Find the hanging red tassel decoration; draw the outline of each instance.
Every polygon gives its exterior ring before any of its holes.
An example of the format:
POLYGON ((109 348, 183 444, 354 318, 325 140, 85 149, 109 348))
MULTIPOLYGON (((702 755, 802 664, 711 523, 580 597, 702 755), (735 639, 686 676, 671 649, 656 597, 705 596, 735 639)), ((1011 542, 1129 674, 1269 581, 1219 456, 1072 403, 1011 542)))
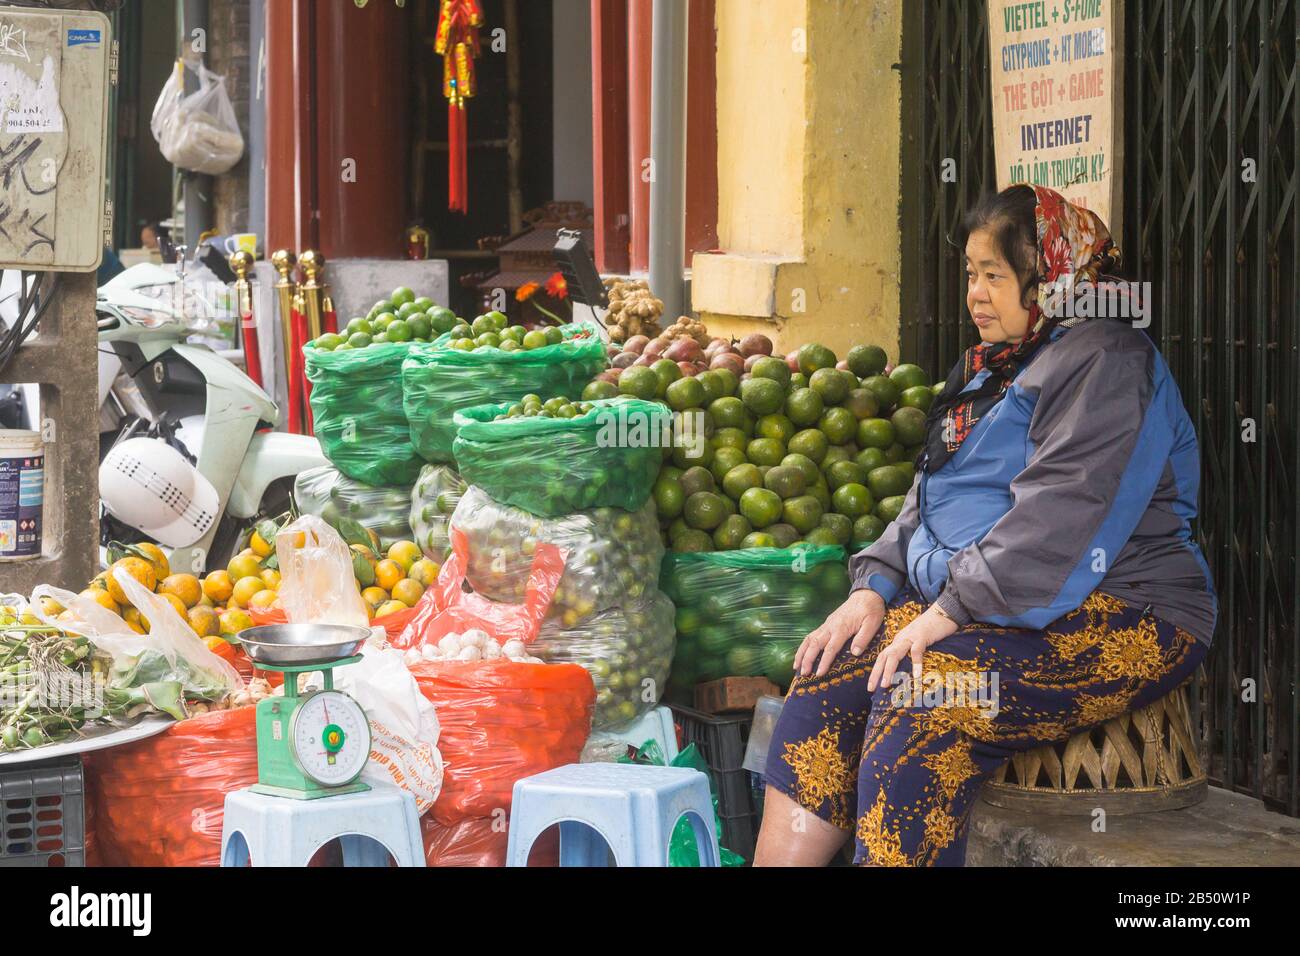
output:
POLYGON ((479 32, 483 18, 480 0, 442 0, 434 45, 435 52, 443 57, 443 93, 448 101, 449 210, 467 213, 467 133, 466 100, 476 94, 476 79, 473 60, 480 55, 479 32))

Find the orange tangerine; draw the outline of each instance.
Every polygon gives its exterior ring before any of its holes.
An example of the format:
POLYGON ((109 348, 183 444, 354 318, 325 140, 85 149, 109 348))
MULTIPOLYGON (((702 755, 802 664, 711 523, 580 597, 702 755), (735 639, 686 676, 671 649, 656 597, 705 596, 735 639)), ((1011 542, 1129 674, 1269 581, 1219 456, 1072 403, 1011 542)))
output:
POLYGON ((377 586, 371 586, 361 590, 361 595, 363 599, 376 608, 390 599, 389 592, 384 589, 377 586))
POLYGON ((409 578, 424 587, 428 587, 436 580, 440 570, 439 564, 427 558, 422 557, 413 563, 407 572, 409 578))
POLYGON ((246 555, 242 554, 232 559, 227 568, 229 577, 236 582, 244 578, 260 575, 261 563, 256 556, 250 553, 246 555))
POLYGON ((350 546, 352 551, 362 555, 368 561, 372 563, 376 562, 376 555, 374 551, 365 545, 354 544, 350 546))
POLYGON ((154 566, 156 580, 161 580, 172 574, 167 556, 158 545, 151 542, 143 542, 135 545, 136 548, 147 556, 147 560, 154 566))
POLYGON ((234 582, 229 572, 224 570, 217 570, 208 574, 202 581, 202 588, 206 596, 210 598, 214 603, 222 603, 229 599, 233 590, 234 582))
POLYGON ((424 588, 417 582, 408 578, 403 578, 392 588, 392 597, 409 607, 413 607, 417 603, 424 592, 424 588))
POLYGON ((129 575, 151 592, 156 588, 157 578, 154 565, 149 561, 136 557, 125 557, 113 563, 108 576, 108 592, 119 605, 130 603, 115 575, 118 568, 122 568, 129 575))
POLYGON ((388 550, 387 558, 395 562, 401 567, 404 574, 409 573, 412 566, 422 555, 420 548, 413 542, 404 540, 393 543, 388 550))
POLYGON ((253 620, 246 610, 235 608, 230 608, 219 615, 220 634, 236 635, 241 631, 253 626, 253 620))
POLYGON ((211 607, 197 606, 188 610, 188 620, 192 629, 199 637, 211 637, 219 634, 220 623, 218 614, 211 607))
POLYGON ((267 568, 262 570, 260 575, 266 588, 272 590, 277 590, 281 581, 281 574, 277 569, 267 568))
POLYGON ((173 594, 181 600, 187 609, 198 604, 203 592, 199 579, 194 575, 186 573, 177 573, 169 576, 162 580, 158 587, 158 593, 173 594))
POLYGON ((396 600, 389 600, 376 609, 375 618, 381 618, 390 614, 397 613, 408 609, 407 605, 400 601, 396 600))
POLYGON ((255 593, 248 601, 248 607, 252 608, 265 609, 269 608, 274 604, 277 599, 277 594, 274 590, 264 589, 255 593))
POLYGON ((80 592, 79 596, 89 598, 109 610, 119 614, 122 612, 119 607, 106 590, 94 588, 88 588, 80 592))
POLYGON ((254 595, 265 589, 261 577, 257 575, 251 575, 242 578, 236 582, 230 598, 230 606, 242 608, 248 606, 249 602, 254 595))
POLYGON ((249 545, 254 554, 262 558, 270 556, 274 549, 273 544, 262 538, 258 531, 254 530, 250 538, 249 545))
POLYGON ((129 606, 123 609, 122 617, 125 622, 131 629, 137 633, 143 634, 148 633, 149 627, 148 623, 136 608, 129 606))
POLYGON ((184 620, 188 620, 188 608, 182 600, 174 594, 168 593, 160 593, 159 596, 165 599, 180 616, 184 620))
POLYGON ((377 563, 375 567, 376 584, 385 589, 391 591, 394 586, 405 577, 404 571, 398 563, 390 559, 385 559, 377 563))

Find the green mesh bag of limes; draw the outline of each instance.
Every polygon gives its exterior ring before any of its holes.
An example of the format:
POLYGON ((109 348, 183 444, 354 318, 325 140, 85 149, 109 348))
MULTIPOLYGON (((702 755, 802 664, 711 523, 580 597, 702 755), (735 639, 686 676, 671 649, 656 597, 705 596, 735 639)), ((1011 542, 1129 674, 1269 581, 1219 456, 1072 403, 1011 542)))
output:
POLYGON ((411 485, 423 464, 413 445, 403 405, 401 368, 411 346, 405 343, 386 343, 353 350, 326 351, 308 345, 304 349, 306 375, 311 384, 310 402, 313 418, 313 430, 326 458, 341 472, 354 480, 377 486, 411 485))
POLYGON ((568 418, 522 415, 523 407, 510 403, 484 405, 458 411, 453 418, 458 430, 452 450, 464 480, 483 488, 493 499, 544 517, 557 517, 596 507, 616 507, 638 511, 647 501, 663 460, 662 450, 670 440, 671 414, 663 404, 628 398, 584 402, 585 413, 568 418), (502 417, 514 412, 518 417, 502 417))
POLYGON ((608 365, 606 346, 594 325, 579 323, 558 328, 562 341, 531 350, 507 351, 487 346, 464 352, 449 346, 450 332, 428 345, 414 345, 402 365, 401 380, 402 401, 409 427, 409 439, 420 456, 432 463, 454 463, 453 446, 457 428, 453 418, 455 412, 487 403, 514 402, 531 393, 548 397, 578 398, 586 384, 608 365))
POLYGON ((756 548, 733 551, 692 553, 670 552, 665 556, 660 586, 676 606, 677 645, 670 686, 684 690, 700 682, 735 676, 765 676, 784 689, 793 677, 793 658, 803 638, 847 598, 850 584, 843 547, 796 545, 789 548, 756 548))

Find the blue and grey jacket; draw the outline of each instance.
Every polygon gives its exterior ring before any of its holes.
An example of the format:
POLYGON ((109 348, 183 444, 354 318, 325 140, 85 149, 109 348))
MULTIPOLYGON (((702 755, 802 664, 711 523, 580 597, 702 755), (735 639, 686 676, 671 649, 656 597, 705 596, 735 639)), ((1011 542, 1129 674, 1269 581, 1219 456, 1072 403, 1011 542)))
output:
MULTIPOLYGON (((1211 575, 1189 527, 1197 509, 1199 470, 1197 439, 1168 366, 1146 334, 1122 322, 1098 319, 1058 330, 1012 381, 1004 398, 979 420, 953 457, 931 475, 920 470, 899 516, 873 544, 850 559, 855 589, 872 588, 889 602, 906 580, 927 602, 935 602, 961 626, 976 621, 1002 626, 1040 629, 1077 608, 1096 589, 1136 606, 1210 643, 1218 610, 1211 575)), ((976 388, 986 370, 966 387, 976 388)))

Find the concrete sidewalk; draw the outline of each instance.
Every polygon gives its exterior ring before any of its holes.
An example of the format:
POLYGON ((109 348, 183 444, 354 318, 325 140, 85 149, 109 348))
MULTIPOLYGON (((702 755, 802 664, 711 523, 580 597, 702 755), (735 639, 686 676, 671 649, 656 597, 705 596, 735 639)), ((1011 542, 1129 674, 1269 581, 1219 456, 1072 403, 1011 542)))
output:
POLYGON ((967 859, 967 866, 1300 866, 1300 819, 1268 811, 1259 800, 1211 787, 1206 800, 1191 808, 1132 815, 1109 815, 1105 832, 1092 832, 1093 817, 1033 815, 994 807, 980 800, 973 811, 967 859))

